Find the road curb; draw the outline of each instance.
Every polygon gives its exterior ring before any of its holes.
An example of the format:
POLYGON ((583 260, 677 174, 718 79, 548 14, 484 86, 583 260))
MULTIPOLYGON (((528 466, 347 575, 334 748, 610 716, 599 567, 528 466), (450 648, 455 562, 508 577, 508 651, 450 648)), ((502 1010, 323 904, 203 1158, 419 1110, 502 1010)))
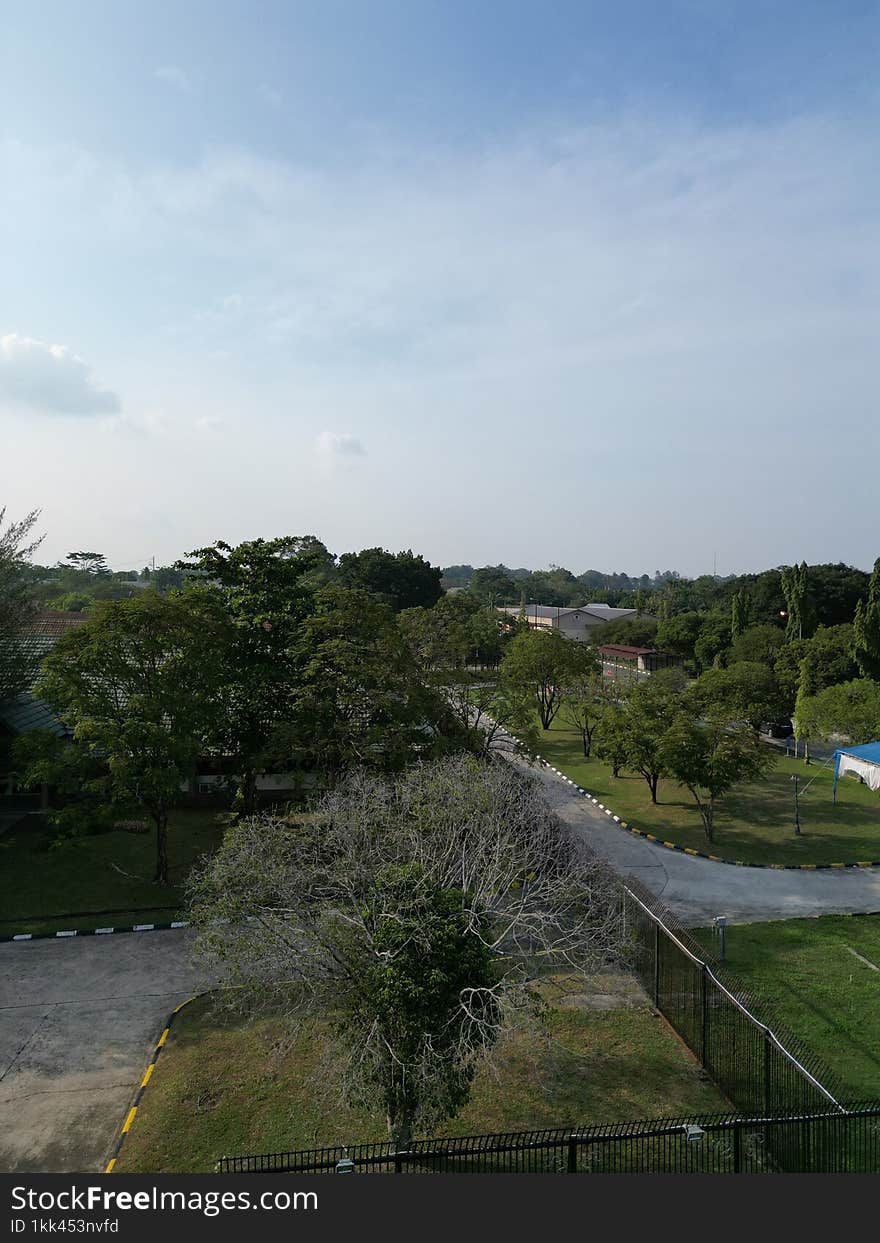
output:
POLYGON ((608 816, 611 821, 623 830, 640 837, 659 847, 728 866, 758 868, 768 870, 794 870, 809 871, 880 868, 880 860, 841 862, 818 864, 751 863, 747 861, 727 859, 666 841, 624 821, 605 805, 539 754, 534 754, 532 758, 554 773, 608 816))
POLYGON ((19 942, 47 939, 65 939, 74 937, 97 936, 125 933, 139 933, 152 931, 171 930, 189 927, 189 921, 171 921, 173 922, 141 924, 112 927, 102 927, 80 930, 64 930, 55 932, 37 933, 19 933, 0 936, 0 943, 19 942))
POLYGON ((126 1138, 134 1122, 145 1092, 154 1072, 158 1060, 165 1046, 176 1016, 187 1006, 207 994, 201 993, 193 996, 178 1005, 166 1019, 163 1029, 125 1118, 107 1164, 103 1172, 107 1174, 112 1173, 126 1138))

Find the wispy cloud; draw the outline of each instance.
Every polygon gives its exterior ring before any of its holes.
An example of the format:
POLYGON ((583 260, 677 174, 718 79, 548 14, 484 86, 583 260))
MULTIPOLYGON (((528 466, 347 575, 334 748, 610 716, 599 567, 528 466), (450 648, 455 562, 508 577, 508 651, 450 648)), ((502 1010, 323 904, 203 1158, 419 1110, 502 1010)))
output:
POLYGON ((16 410, 25 409, 47 414, 91 415, 118 414, 121 410, 120 398, 114 392, 100 388, 91 378, 89 367, 66 346, 48 343, 12 333, 0 338, 0 407, 16 410))
POLYGON ((168 65, 157 68, 154 72, 155 77, 172 85, 185 94, 194 94, 194 85, 188 73, 180 67, 175 65, 168 65))
POLYGON ((365 455, 365 449, 360 439, 348 433, 335 433, 324 430, 317 439, 317 450, 320 456, 326 459, 332 459, 336 457, 359 457, 365 455))

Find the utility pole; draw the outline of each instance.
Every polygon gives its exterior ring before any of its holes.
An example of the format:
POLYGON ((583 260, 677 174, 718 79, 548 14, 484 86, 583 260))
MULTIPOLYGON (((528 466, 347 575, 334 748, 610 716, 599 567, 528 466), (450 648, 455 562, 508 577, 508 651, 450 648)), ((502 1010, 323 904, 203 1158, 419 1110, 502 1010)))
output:
POLYGON ((795 773, 791 779, 794 783, 795 805, 795 836, 801 836, 801 830, 799 816, 799 776, 795 773))

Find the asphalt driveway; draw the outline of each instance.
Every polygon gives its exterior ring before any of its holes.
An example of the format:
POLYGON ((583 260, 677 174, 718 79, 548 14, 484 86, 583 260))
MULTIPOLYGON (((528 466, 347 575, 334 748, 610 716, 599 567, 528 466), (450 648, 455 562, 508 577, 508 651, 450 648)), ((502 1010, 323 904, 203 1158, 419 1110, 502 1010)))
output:
POLYGON ((756 922, 824 914, 880 912, 880 868, 809 871, 741 867, 693 857, 658 846, 622 829, 559 775, 544 767, 529 767, 521 760, 514 761, 542 781, 548 801, 563 820, 575 827, 593 849, 623 875, 635 876, 658 896, 685 924, 702 925, 718 914, 737 922, 756 922))
POLYGON ((101 1171, 152 1049, 171 1010, 200 988, 200 977, 190 958, 192 935, 187 929, 0 944, 0 1172, 101 1171))

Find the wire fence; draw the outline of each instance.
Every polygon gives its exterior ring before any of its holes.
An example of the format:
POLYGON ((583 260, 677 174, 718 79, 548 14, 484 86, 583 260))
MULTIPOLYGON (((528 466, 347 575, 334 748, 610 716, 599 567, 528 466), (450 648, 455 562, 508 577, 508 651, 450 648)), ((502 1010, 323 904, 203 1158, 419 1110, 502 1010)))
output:
POLYGON ((389 1142, 224 1158, 216 1164, 220 1173, 771 1173, 782 1172, 847 1173, 880 1171, 880 1101, 852 1103, 846 1110, 811 1115, 755 1117, 727 1115, 651 1120, 568 1130, 536 1131, 416 1141, 405 1151, 397 1151, 389 1142))
POLYGON ((734 1107, 745 1114, 810 1113, 832 1109, 841 1112, 840 1098, 843 1091, 833 1072, 793 1034, 771 1018, 767 1003, 747 990, 692 937, 648 890, 633 881, 623 886, 623 910, 633 969, 655 1006, 669 1021, 734 1107))

